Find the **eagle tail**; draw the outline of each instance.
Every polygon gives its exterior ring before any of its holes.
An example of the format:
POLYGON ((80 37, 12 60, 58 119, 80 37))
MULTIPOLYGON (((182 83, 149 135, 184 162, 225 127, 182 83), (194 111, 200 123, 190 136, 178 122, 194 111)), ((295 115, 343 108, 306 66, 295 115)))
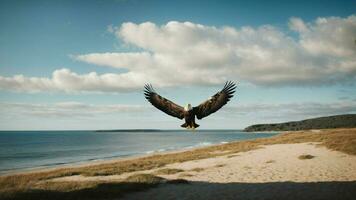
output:
POLYGON ((185 123, 181 125, 182 128, 186 128, 188 125, 189 124, 185 123))
POLYGON ((199 125, 194 122, 194 128, 197 128, 201 125, 199 125))
POLYGON ((181 125, 182 128, 193 129, 194 129, 200 126, 198 123, 197 125, 194 121, 193 125, 192 125, 185 123, 181 125))

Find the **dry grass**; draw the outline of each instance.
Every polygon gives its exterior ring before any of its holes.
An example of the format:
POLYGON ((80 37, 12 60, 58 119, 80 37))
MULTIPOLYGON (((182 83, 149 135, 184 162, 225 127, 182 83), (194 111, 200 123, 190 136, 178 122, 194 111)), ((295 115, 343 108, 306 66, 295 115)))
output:
MULTIPOLYGON (((44 172, 37 172, 33 173, 4 176, 0 177, 0 196, 11 194, 21 194, 35 190, 41 189, 41 191, 56 191, 75 191, 79 192, 86 191, 86 194, 89 194, 88 190, 98 192, 105 191, 110 194, 107 190, 114 188, 123 183, 103 183, 99 182, 91 183, 82 182, 74 183, 51 183, 45 180, 57 177, 76 175, 92 176, 115 175, 131 172, 154 169, 170 164, 219 156, 232 154, 240 152, 244 152, 260 148, 263 145, 280 144, 297 143, 316 142, 332 150, 340 151, 352 155, 356 155, 356 128, 352 129, 333 129, 323 130, 319 132, 307 131, 300 131, 281 134, 273 137, 244 141, 233 142, 225 144, 207 147, 184 152, 156 155, 136 159, 119 161, 109 163, 83 167, 58 169, 44 172)), ((200 171, 205 169, 195 169, 192 171, 200 171)), ((127 191, 133 190, 128 188, 127 191)), ((144 184, 145 179, 142 179, 144 184)))
POLYGON ((200 172, 206 170, 203 168, 194 168, 189 171, 200 172))
POLYGON ((132 183, 143 183, 154 184, 158 184, 164 182, 164 179, 160 177, 152 175, 153 174, 135 174, 130 176, 125 179, 125 182, 132 183))
POLYGON ((247 169, 252 169, 252 167, 248 166, 244 166, 243 169, 249 170, 247 169))
POLYGON ((303 154, 305 155, 300 155, 298 158, 302 160, 309 159, 311 159, 315 157, 315 156, 307 154, 303 154))
POLYGON ((192 177, 193 175, 189 173, 183 173, 179 174, 179 177, 192 177))
POLYGON ((231 158, 239 156, 240 155, 228 155, 227 158, 231 158))
POLYGON ((167 175, 176 174, 182 172, 184 172, 184 170, 180 169, 164 168, 166 169, 162 169, 155 171, 155 174, 162 175, 167 175))
POLYGON ((170 180, 166 183, 173 184, 189 184, 189 181, 188 181, 184 179, 173 179, 175 180, 170 180))
POLYGON ((269 164, 270 163, 274 163, 276 161, 274 160, 269 160, 265 162, 269 164))

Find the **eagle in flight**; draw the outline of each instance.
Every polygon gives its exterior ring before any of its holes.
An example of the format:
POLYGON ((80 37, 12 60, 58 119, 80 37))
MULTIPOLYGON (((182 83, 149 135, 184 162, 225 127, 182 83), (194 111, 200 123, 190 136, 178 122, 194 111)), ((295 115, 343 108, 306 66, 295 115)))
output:
POLYGON ((180 119, 185 119, 185 123, 180 126, 187 129, 194 129, 200 126, 195 123, 195 116, 199 120, 215 112, 225 105, 233 96, 233 94, 235 91, 236 87, 235 83, 229 81, 225 83, 225 84, 223 89, 211 97, 207 100, 196 107, 192 107, 191 104, 188 104, 184 107, 180 106, 156 93, 151 84, 146 84, 144 87, 144 94, 146 99, 154 106, 167 114, 180 119))

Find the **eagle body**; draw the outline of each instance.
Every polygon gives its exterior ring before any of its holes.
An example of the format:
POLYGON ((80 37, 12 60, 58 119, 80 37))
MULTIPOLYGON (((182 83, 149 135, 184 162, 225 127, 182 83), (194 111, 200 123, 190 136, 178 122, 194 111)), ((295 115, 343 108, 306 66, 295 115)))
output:
POLYGON ((229 81, 225 83, 225 84, 223 89, 211 97, 206 101, 195 107, 193 107, 189 104, 184 107, 180 106, 165 98, 156 93, 151 84, 146 84, 144 87, 144 93, 145 97, 153 106, 171 116, 175 117, 179 119, 185 119, 185 123, 180 126, 187 129, 194 129, 200 126, 195 123, 195 118, 200 120, 215 112, 225 105, 232 98, 236 88, 236 86, 233 82, 229 81))
POLYGON ((192 110, 184 111, 184 115, 185 123, 181 125, 181 127, 189 129, 194 129, 200 126, 201 125, 196 124, 195 121, 195 114, 193 110, 194 109, 190 109, 192 110))

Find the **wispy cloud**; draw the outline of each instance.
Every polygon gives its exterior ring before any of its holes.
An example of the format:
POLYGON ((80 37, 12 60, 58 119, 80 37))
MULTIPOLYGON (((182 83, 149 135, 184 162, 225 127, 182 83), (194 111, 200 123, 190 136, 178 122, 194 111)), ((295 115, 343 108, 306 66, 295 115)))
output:
POLYGON ((59 102, 61 103, 49 104, 42 104, 20 103, 0 103, 0 110, 4 115, 1 117, 8 117, 12 115, 20 116, 24 116, 26 117, 31 116, 47 118, 59 118, 68 117, 71 119, 80 117, 81 118, 97 117, 98 115, 113 114, 120 114, 141 113, 145 111, 149 110, 149 108, 144 106, 138 105, 123 105, 119 104, 109 105, 98 105, 86 104, 78 102, 59 102))
POLYGON ((94 72, 86 74, 77 74, 68 69, 61 69, 54 71, 52 77, 47 78, 18 76, 8 77, 0 77, 0 89, 15 91, 35 92, 39 91, 92 92, 125 92, 140 89, 144 83, 151 82, 159 87, 185 85, 211 85, 220 84, 227 79, 243 81, 257 85, 280 86, 290 85, 297 86, 306 85, 311 86, 351 83, 356 81, 356 16, 353 15, 345 18, 335 17, 319 18, 312 22, 305 22, 299 18, 291 18, 289 22, 290 30, 295 31, 298 37, 294 38, 287 33, 271 25, 266 25, 258 27, 216 27, 186 22, 179 22, 173 21, 161 26, 148 22, 137 24, 129 22, 117 27, 109 26, 108 31, 115 33, 119 40, 143 50, 139 52, 129 52, 121 53, 115 52, 86 54, 74 56, 74 59, 95 65, 126 69, 129 71, 120 74, 108 73, 100 75, 94 72))
MULTIPOLYGON (((121 128, 137 128, 138 122, 146 128, 179 127, 181 121, 168 116, 151 106, 111 104, 113 105, 96 105, 77 102, 62 102, 50 104, 14 103, 0 103, 0 112, 2 113, 0 123, 2 129, 43 129, 43 127, 65 129, 84 129, 121 128), (29 120, 32 123, 26 124, 29 120)), ((327 103, 308 102, 304 103, 270 104, 247 104, 227 105, 220 111, 211 116, 196 122, 206 128, 243 128, 251 124, 281 122, 324 116, 351 113, 356 113, 356 101, 346 100, 327 103)))
POLYGON ((306 102, 302 103, 293 103, 271 104, 246 104, 229 106, 229 109, 224 109, 223 112, 226 117, 242 117, 251 118, 254 123, 261 122, 268 122, 294 120, 300 120, 308 118, 327 116, 331 115, 346 114, 356 114, 356 102, 354 101, 344 100, 346 101, 339 101, 327 103, 306 102))

